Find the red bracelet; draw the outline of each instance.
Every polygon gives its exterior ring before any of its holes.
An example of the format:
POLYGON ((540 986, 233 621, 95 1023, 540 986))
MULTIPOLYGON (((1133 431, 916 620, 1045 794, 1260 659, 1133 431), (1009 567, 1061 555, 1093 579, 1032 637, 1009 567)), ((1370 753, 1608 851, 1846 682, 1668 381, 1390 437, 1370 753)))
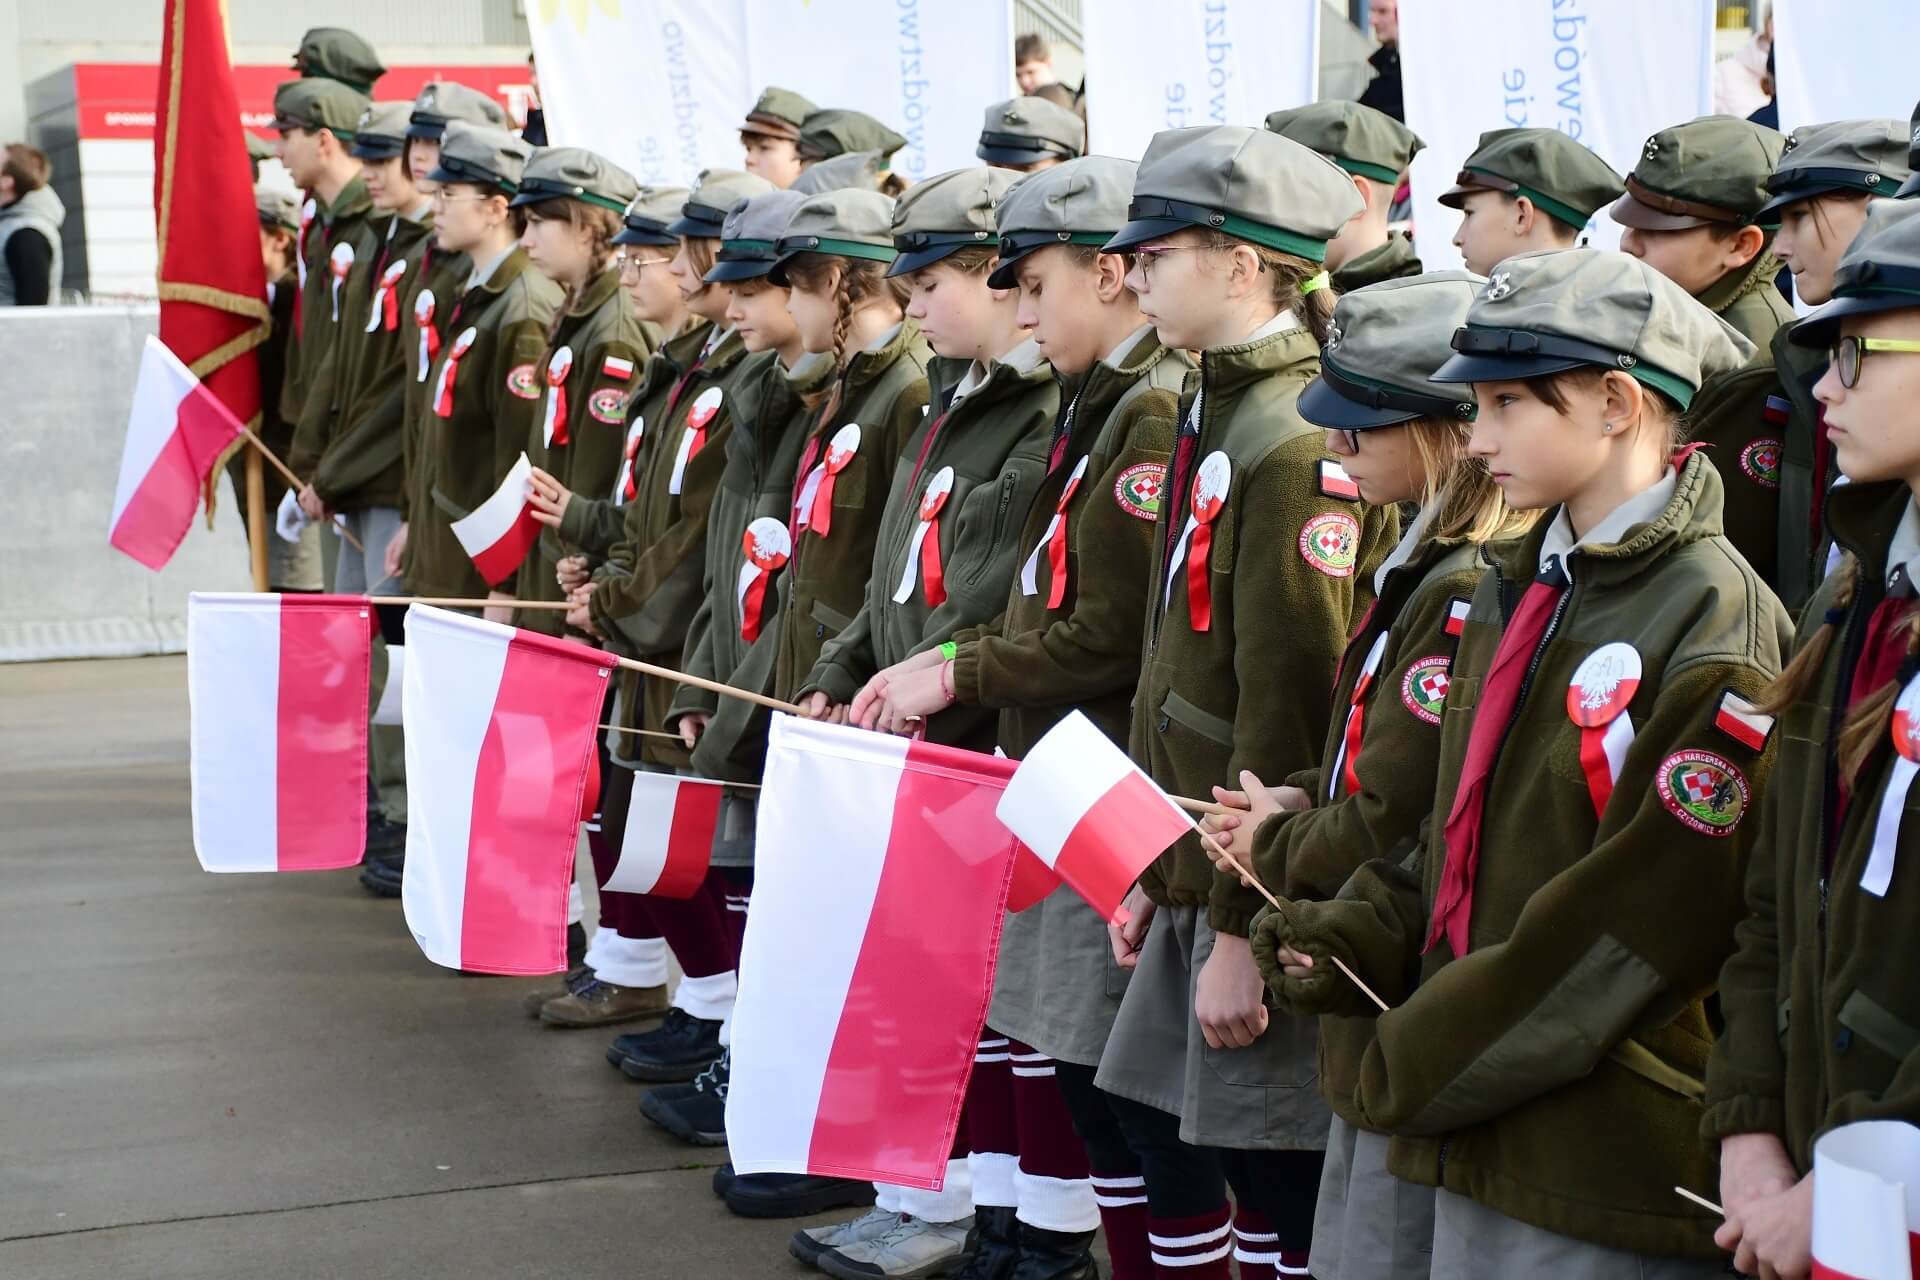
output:
POLYGON ((951 705, 956 699, 956 694, 952 678, 952 673, 954 664, 953 660, 949 660, 941 665, 940 678, 941 688, 946 704, 951 705))

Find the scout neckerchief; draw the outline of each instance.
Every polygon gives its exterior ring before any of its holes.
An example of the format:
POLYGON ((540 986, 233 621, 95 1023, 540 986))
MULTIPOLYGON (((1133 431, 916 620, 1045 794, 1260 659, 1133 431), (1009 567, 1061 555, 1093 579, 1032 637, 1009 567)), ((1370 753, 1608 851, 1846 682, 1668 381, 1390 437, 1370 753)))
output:
POLYGON ((1169 475, 1172 496, 1162 548, 1163 581, 1169 584, 1163 595, 1163 613, 1170 601, 1170 585, 1175 563, 1175 553, 1181 542, 1175 531, 1183 527, 1179 522, 1186 513, 1187 495, 1198 450, 1204 394, 1204 383, 1196 392, 1195 399, 1179 431, 1169 475))
MULTIPOLYGON (((1021 573, 1021 594, 1031 597, 1038 594, 1037 573, 1039 558, 1044 549, 1047 553, 1050 571, 1050 582, 1047 606, 1049 610, 1058 609, 1063 603, 1067 583, 1066 554, 1068 544, 1067 507, 1077 491, 1088 465, 1088 456, 1083 455, 1078 461, 1066 484, 1041 538, 1023 565, 1021 573)), ((1077 404, 1086 384, 1084 380, 1056 424, 1050 448, 1047 474, 1049 478, 1063 465, 1069 446, 1077 404)))
POLYGON ((770 593, 768 589, 773 575, 788 562, 792 548, 789 532, 783 522, 773 517, 759 517, 750 523, 743 537, 744 561, 738 575, 736 593, 740 608, 742 640, 750 645, 757 639, 765 623, 770 593))

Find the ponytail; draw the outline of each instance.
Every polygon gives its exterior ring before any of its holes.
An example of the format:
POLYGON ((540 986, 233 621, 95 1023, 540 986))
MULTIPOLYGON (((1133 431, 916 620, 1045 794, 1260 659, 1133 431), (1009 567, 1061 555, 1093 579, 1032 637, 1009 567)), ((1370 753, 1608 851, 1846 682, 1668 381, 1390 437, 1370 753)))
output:
POLYGON ((1260 270, 1271 277, 1273 302, 1281 312, 1292 312, 1313 337, 1317 345, 1323 348, 1332 325, 1337 295, 1324 278, 1325 270, 1321 264, 1224 233, 1214 232, 1205 245, 1210 250, 1228 250, 1243 247, 1253 252, 1259 262, 1260 270))

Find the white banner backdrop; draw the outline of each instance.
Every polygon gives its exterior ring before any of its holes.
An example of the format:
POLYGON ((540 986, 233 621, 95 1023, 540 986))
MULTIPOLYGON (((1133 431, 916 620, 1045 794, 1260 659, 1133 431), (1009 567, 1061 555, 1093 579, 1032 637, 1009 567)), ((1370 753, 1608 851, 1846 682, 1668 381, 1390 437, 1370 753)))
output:
POLYGON ((1841 7, 1828 0, 1777 0, 1774 8, 1776 81, 1781 129, 1786 132, 1805 124, 1837 120, 1892 117, 1907 122, 1920 89, 1913 72, 1913 50, 1920 45, 1920 5, 1911 0, 1853 0, 1841 7))
POLYGON ((1320 0, 1097 0, 1085 6, 1085 62, 1088 69, 1089 145, 1093 153, 1138 159, 1155 133, 1168 129, 1225 124, 1261 127, 1268 112, 1313 103, 1318 94, 1320 0))
MULTIPOLYGON (((1709 0, 1459 0, 1407 0, 1399 13, 1407 123, 1427 144, 1412 165, 1414 235, 1420 259, 1428 271, 1462 265, 1452 242, 1460 215, 1438 203, 1483 132, 1504 127, 1553 127, 1588 146, 1624 175, 1639 158, 1646 139, 1660 128, 1711 112, 1712 4, 1709 0)), ((1602 209, 1589 225, 1591 244, 1617 248, 1619 227, 1602 209)))

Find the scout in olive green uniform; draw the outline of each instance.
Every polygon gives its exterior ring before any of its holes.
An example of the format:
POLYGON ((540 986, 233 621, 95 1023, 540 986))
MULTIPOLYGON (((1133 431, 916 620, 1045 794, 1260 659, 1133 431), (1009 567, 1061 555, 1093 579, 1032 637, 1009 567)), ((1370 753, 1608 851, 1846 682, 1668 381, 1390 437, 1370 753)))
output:
POLYGON ((988 107, 975 154, 986 164, 1029 173, 1060 164, 1086 153, 1086 123, 1079 115, 1043 98, 1019 97, 988 107))
POLYGON ((320 78, 336 81, 363 95, 371 95, 375 84, 385 73, 386 69, 369 43, 355 32, 343 28, 317 27, 305 32, 292 60, 292 68, 304 78, 320 78))
POLYGON ((1713 1161, 1697 1135, 1702 1075, 1713 1034, 1705 1003, 1741 911, 1738 884, 1772 754, 1750 706, 1775 675, 1789 631, 1786 613, 1719 531, 1720 477, 1703 457, 1682 451, 1655 481, 1582 530, 1572 527, 1568 504, 1660 465, 1696 388, 1751 356, 1751 347, 1666 277, 1624 254, 1572 249, 1503 261, 1452 340, 1458 354, 1433 376, 1477 386, 1476 445, 1509 493, 1552 494, 1556 509, 1522 539, 1497 545, 1466 613, 1442 713, 1437 790, 1423 860, 1368 862, 1332 902, 1290 904, 1260 922, 1264 970, 1285 1008, 1357 1015, 1372 1009, 1325 957, 1337 952, 1389 1003, 1361 1060, 1351 1104, 1359 1124, 1392 1134, 1388 1166, 1397 1177, 1437 1187, 1432 1275, 1441 1280, 1488 1275, 1703 1277, 1722 1273, 1707 1220, 1670 1189, 1713 1186, 1713 1161), (1556 387, 1566 409, 1511 383, 1592 368, 1556 387), (1315 958, 1308 977, 1281 973, 1275 942, 1315 958), (1557 484, 1538 473, 1560 439, 1575 461, 1557 484))
MULTIPOLYGON (((1205 348, 1180 407, 1180 431, 1155 530, 1155 566, 1129 751, 1170 793, 1200 797, 1246 770, 1279 779, 1317 761, 1339 651, 1371 595, 1371 571, 1398 538, 1394 512, 1363 508, 1327 468, 1322 433, 1298 416, 1295 400, 1319 370, 1320 342, 1332 301, 1321 262, 1328 242, 1360 209, 1350 175, 1304 146, 1266 130, 1215 126, 1158 133, 1139 168, 1128 225, 1107 247, 1144 255, 1130 279, 1165 342, 1205 348)), ((1229 1230, 1223 1172, 1241 1205, 1236 1239, 1240 1254, 1305 1267, 1328 1116, 1312 1084, 1316 1029, 1310 1019, 1275 1019, 1237 1045, 1200 1019, 1198 992, 1223 989, 1248 1019, 1259 1018, 1258 979, 1245 946, 1259 900, 1234 877, 1217 874, 1196 838, 1183 839, 1148 868, 1126 905, 1132 917, 1116 939, 1141 949, 1098 1075, 1145 1167, 1151 1232, 1175 1239, 1229 1230), (1180 1180, 1192 1184, 1182 1200, 1165 1188, 1180 1180)))
POLYGON ((1596 212, 1615 201, 1625 190, 1619 175, 1589 149, 1553 128, 1511 128, 1485 132, 1455 178, 1455 185, 1438 197, 1440 204, 1463 211, 1462 224, 1452 239, 1469 270, 1487 275, 1500 260, 1529 251, 1572 247, 1596 212))
POLYGON ((1782 265, 1769 251, 1773 229, 1757 226, 1750 218, 1768 200, 1766 185, 1786 140, 1775 130, 1730 116, 1710 116, 1663 130, 1647 139, 1640 161, 1626 180, 1627 191, 1609 212, 1622 227, 1621 248, 1672 277, 1758 348, 1753 361, 1703 387, 1687 416, 1687 438, 1707 446, 1706 457, 1720 473, 1724 494, 1723 524, 1726 536, 1770 586, 1777 580, 1781 434, 1767 419, 1767 401, 1777 384, 1770 344, 1777 329, 1794 319, 1792 309, 1774 285, 1782 265), (1711 254, 1743 257, 1741 263, 1709 276, 1699 264, 1711 254))
POLYGON ((802 123, 820 109, 799 93, 777 87, 769 87, 761 93, 740 127, 741 143, 746 156, 744 169, 782 189, 791 187, 804 170, 798 147, 802 123))
MULTIPOLYGON (((1767 188, 1772 197, 1755 215, 1756 221, 1779 221, 1794 237, 1794 249, 1779 251, 1794 272, 1794 289, 1801 301, 1820 305, 1830 297, 1832 269, 1873 199, 1891 196, 1910 173, 1906 161, 1908 134, 1902 122, 1888 119, 1843 121, 1797 128, 1786 144, 1767 188)), ((1826 370, 1825 352, 1792 342, 1793 324, 1785 324, 1773 336, 1771 347, 1777 379, 1763 410, 1767 428, 1783 441, 1779 462, 1779 547, 1774 587, 1790 610, 1800 610, 1827 571, 1830 547, 1822 519, 1826 495, 1838 477, 1812 388, 1826 370)))
POLYGON ((1356 102, 1335 100, 1268 114, 1266 128, 1321 153, 1351 175, 1363 202, 1363 210, 1329 242, 1326 258, 1334 289, 1343 294, 1385 280, 1420 274, 1422 267, 1406 234, 1388 230, 1388 213, 1401 178, 1424 145, 1417 135, 1392 116, 1356 102))
MULTIPOLYGON (((445 338, 429 368, 429 416, 422 433, 421 465, 415 469, 405 572, 410 593, 471 599, 486 594, 488 587, 450 528, 489 498, 525 449, 539 409, 535 368, 562 297, 559 287, 535 270, 517 242, 516 219, 507 202, 519 186, 530 148, 503 131, 456 121, 446 127, 439 164, 430 177, 441 186, 441 199, 483 196, 498 202, 485 210, 496 218, 483 243, 462 249, 474 263, 458 295, 437 301, 447 307, 445 338)), ((444 215, 438 231, 443 248, 450 248, 444 215)))
POLYGON ((1784 707, 1777 729, 1779 759, 1757 817, 1759 828, 1745 884, 1749 916, 1736 929, 1737 950, 1721 972, 1720 1006, 1726 1023, 1708 1066, 1704 1135, 1720 1147, 1721 1196, 1729 1217, 1718 1238, 1748 1275, 1756 1273, 1752 1228, 1759 1219, 1798 1216, 1799 1258, 1758 1257, 1781 1274, 1805 1274, 1815 1140, 1860 1120, 1914 1120, 1920 1113, 1920 992, 1913 981, 1920 896, 1910 787, 1916 714, 1914 596, 1920 565, 1920 516, 1910 483, 1916 408, 1908 389, 1920 326, 1920 205, 1877 201, 1837 268, 1832 301, 1794 327, 1794 341, 1812 346, 1859 343, 1860 326, 1872 325, 1865 351, 1845 349, 1820 386, 1830 425, 1841 430, 1839 460, 1853 480, 1829 495, 1827 522, 1845 558, 1815 593, 1802 619, 1794 662, 1769 704, 1784 707))

